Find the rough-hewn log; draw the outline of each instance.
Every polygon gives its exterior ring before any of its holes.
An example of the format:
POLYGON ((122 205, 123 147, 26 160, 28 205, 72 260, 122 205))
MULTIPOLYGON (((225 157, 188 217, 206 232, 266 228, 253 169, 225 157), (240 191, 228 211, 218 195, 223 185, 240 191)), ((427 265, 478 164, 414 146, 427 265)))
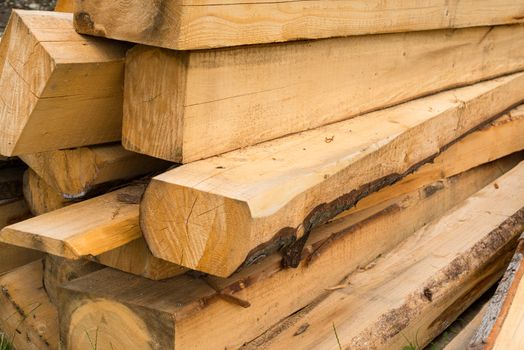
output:
POLYGON ((349 286, 329 293, 299 314, 275 326, 280 332, 270 332, 247 348, 266 349, 339 349, 338 341, 343 348, 358 349, 400 349, 411 343, 422 348, 437 335, 479 296, 500 278, 512 256, 518 237, 524 228, 524 162, 434 222, 427 225, 388 254, 378 259, 370 270, 348 276, 349 286), (334 335, 335 327, 338 337, 334 335))
POLYGON ((57 305, 58 299, 57 295, 59 287, 63 284, 104 268, 104 266, 87 260, 71 260, 47 254, 44 260, 44 271, 43 280, 44 286, 50 300, 53 304, 57 305))
POLYGON ((446 211, 502 174, 522 157, 512 157, 485 165, 449 179, 444 179, 412 193, 403 195, 366 211, 347 216, 316 229, 309 238, 299 269, 283 269, 276 254, 233 275, 230 279, 177 277, 159 284, 109 270, 101 271, 68 284, 60 294, 62 321, 62 344, 80 350, 87 340, 82 338, 86 331, 92 336, 98 331, 101 348, 111 342, 125 345, 132 344, 144 345, 142 349, 213 349, 236 348, 265 331, 268 327, 305 306, 326 290, 342 284, 346 275, 358 267, 370 266, 377 257, 391 249, 427 222, 440 216, 446 211), (129 338, 136 328, 140 330, 134 338, 129 338), (102 319, 112 321, 105 324, 102 319))
MULTIPOLYGON (((145 237, 154 255, 182 266, 219 276, 228 276, 244 263, 256 260, 270 248, 276 249, 304 236, 312 229, 350 208, 362 198, 401 179, 418 167, 431 160, 463 135, 523 100, 524 74, 517 74, 458 89, 451 90, 349 120, 179 167, 154 178, 148 187, 141 203, 141 226, 145 237)), ((298 241, 285 255, 286 264, 293 266, 303 241, 298 241)))
POLYGON ((77 0, 75 23, 78 32, 181 50, 287 41, 301 39, 313 39, 342 36, 448 28, 455 28, 521 22, 524 14, 524 4, 513 0, 484 0, 448 1, 434 0, 421 2, 416 0, 398 1, 361 0, 357 1, 339 0, 257 1, 203 0, 168 0, 160 2, 137 0, 77 0))
MULTIPOLYGON (((42 253, 34 250, 22 248, 8 244, 0 243, 0 275, 5 273, 15 268, 22 266, 38 259, 42 258, 42 253)), ((15 199, 13 200, 0 201, 0 228, 28 218, 31 214, 24 199, 15 199)))
POLYGON ((101 184, 126 180, 149 173, 157 172, 168 167, 170 163, 125 150, 120 144, 110 144, 97 146, 82 147, 74 149, 53 151, 33 154, 21 155, 20 158, 28 165, 53 188, 67 198, 80 198, 101 184))
POLYGON ((66 199, 59 193, 52 188, 39 176, 32 170, 28 169, 24 175, 24 185, 23 187, 24 197, 30 210, 33 215, 41 215, 64 207, 73 203, 71 200, 66 199))
POLYGON ((123 135, 123 146, 130 150, 181 163, 189 162, 346 119, 374 110, 390 106, 445 89, 468 84, 524 69, 524 26, 514 25, 449 30, 353 37, 268 45, 257 45, 215 50, 177 51, 141 46, 131 49, 126 59, 123 135))
POLYGON ((39 260, 14 270, 0 277, 0 328, 16 349, 25 350, 58 350, 58 316, 56 308, 50 301, 43 286, 43 262, 39 260))
POLYGON ((124 58, 127 47, 125 44, 79 35, 74 31, 71 14, 54 12, 14 10, 0 45, 0 88, 2 95, 0 102, 0 153, 7 156, 39 152, 116 141, 121 138, 122 110, 122 88, 124 73, 124 58))

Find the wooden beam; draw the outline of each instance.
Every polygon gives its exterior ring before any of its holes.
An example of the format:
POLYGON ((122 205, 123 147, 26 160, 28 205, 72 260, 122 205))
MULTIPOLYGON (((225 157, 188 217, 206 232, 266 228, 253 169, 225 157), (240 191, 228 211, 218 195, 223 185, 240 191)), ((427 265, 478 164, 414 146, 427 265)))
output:
POLYGON ((0 295, 0 327, 14 347, 21 350, 58 350, 58 314, 55 306, 51 303, 43 286, 43 262, 39 260, 14 270, 0 277, 0 287, 2 291, 0 295))
POLYGON ((436 218, 501 175, 521 158, 510 157, 506 159, 485 165, 452 178, 427 185, 437 191, 429 191, 423 188, 395 199, 362 213, 348 216, 318 228, 310 235, 299 269, 283 269, 277 253, 239 272, 228 279, 212 278, 192 278, 186 275, 173 278, 160 284, 107 269, 84 277, 66 285, 60 293, 61 337, 63 344, 86 344, 80 333, 93 335, 98 328, 101 349, 107 345, 108 340, 122 344, 148 344, 140 349, 213 349, 236 348, 262 333, 272 325, 310 303, 327 289, 341 284, 344 277, 357 268, 367 266, 379 256, 386 253, 427 222, 436 218), (137 333, 126 331, 137 327, 141 330, 137 333), (101 319, 113 320, 104 324, 101 319), (138 335, 130 339, 129 334, 138 335))
POLYGON ((184 274, 187 269, 175 264, 160 259, 153 256, 142 236, 141 237, 122 246, 111 250, 94 257, 90 257, 91 260, 115 269, 153 280, 161 280, 184 274))
POLYGON ((522 323, 524 300, 524 235, 521 235, 519 244, 511 262, 508 267, 505 274, 489 304, 485 315, 480 326, 469 344, 468 349, 475 350, 481 350, 520 348, 524 345, 523 328, 522 323))
POLYGON ((82 33, 182 50, 288 41, 300 39, 315 39, 342 36, 448 28, 456 28, 521 22, 524 9, 521 3, 509 0, 490 0, 479 2, 474 0, 445 2, 436 0, 421 2, 414 0, 380 2, 376 0, 342 1, 338 0, 260 1, 231 1, 227 0, 209 1, 181 1, 169 0, 161 3, 136 0, 91 0, 76 2, 75 26, 82 33))
POLYGON ((278 333, 268 333, 244 349, 260 348, 269 349, 303 348, 338 349, 337 337, 341 347, 355 349, 400 349, 412 342, 422 349, 466 308, 500 278, 512 255, 518 237, 524 228, 524 162, 516 167, 436 221, 424 227, 392 251, 377 260, 372 268, 364 272, 356 272, 348 277, 349 286, 328 293, 297 315, 276 325, 279 329, 278 333), (338 337, 334 335, 335 327, 338 337))
POLYGON ((301 237, 305 237, 312 228, 322 224, 348 209, 365 196, 397 181, 436 156, 459 138, 523 99, 524 75, 520 73, 415 100, 401 105, 270 142, 179 167, 153 178, 141 202, 141 227, 150 248, 155 256, 192 269, 223 277, 228 276, 244 263, 248 264, 267 254, 267 250, 278 249, 299 239, 285 254, 286 264, 292 266, 300 252, 301 237))
POLYGON ((355 207, 339 215, 347 215, 370 207, 403 193, 407 193, 432 181, 437 181, 442 178, 451 177, 490 160, 495 160, 517 151, 524 150, 524 139, 520 136, 524 131, 524 104, 513 109, 507 113, 456 142, 439 155, 431 162, 423 165, 413 174, 408 175, 393 186, 386 187, 365 197, 355 205, 355 207))
POLYGON ((0 104, 0 154, 8 156, 46 151, 116 141, 120 140, 122 116, 122 89, 124 69, 124 58, 127 45, 79 35, 74 30, 72 22, 72 14, 41 11, 30 11, 14 10, 0 45, 0 89, 2 93, 0 104))
POLYGON ((28 169, 24 175, 24 185, 23 190, 25 199, 32 214, 36 216, 62 208, 73 203, 71 200, 67 200, 52 188, 39 176, 32 170, 28 169))
POLYGON ((374 110, 394 105, 449 88, 465 85, 524 69, 524 25, 489 27, 352 37, 268 45, 244 46, 226 49, 185 51, 175 51, 143 46, 134 47, 127 56, 124 101, 123 144, 129 150, 176 162, 187 163, 283 136, 343 120, 374 110))
POLYGON ((7 244, 0 243, 0 276, 14 269, 42 258, 43 254, 38 251, 19 247, 7 244))
POLYGON ((53 188, 67 198, 77 198, 82 197, 101 184, 126 180, 149 173, 157 172, 168 167, 169 163, 161 160, 149 157, 125 150, 120 144, 108 144, 110 145, 91 146, 65 150, 52 151, 40 153, 21 155, 20 158, 28 165, 53 188))
POLYGON ((38 250, 71 259, 78 259, 84 257, 98 255, 119 247, 142 236, 138 223, 138 202, 144 188, 143 184, 131 186, 63 208, 5 227, 0 233, 0 241, 19 246, 38 250))
MULTIPOLYGON (((42 258, 42 253, 38 251, 33 250, 2 243, 0 243, 0 275, 1 275, 15 268, 22 266, 38 259, 42 258)), ((0 201, 0 229, 6 226, 25 219, 31 216, 26 203, 23 199, 14 199, 12 200, 0 201)))
POLYGON ((74 0, 57 0, 54 10, 58 12, 70 12, 70 13, 74 12, 74 0))
MULTIPOLYGON (((138 225, 138 201, 143 192, 143 185, 126 188, 76 204, 68 202, 29 169, 26 193, 30 209, 38 216, 27 222, 23 222, 16 226, 7 228, 6 240, 15 245, 29 248, 75 260, 85 258, 109 267, 155 280, 163 279, 182 274, 187 270, 180 266, 155 257, 151 253, 144 240, 138 225), (66 204, 71 206, 61 210, 66 204)), ((10 249, 22 249, 14 247, 10 249)))
POLYGON ((74 280, 83 276, 102 269, 105 267, 101 265, 87 260, 71 260, 47 254, 44 259, 44 273, 42 278, 46 292, 51 302, 56 305, 58 301, 58 290, 61 285, 74 280))

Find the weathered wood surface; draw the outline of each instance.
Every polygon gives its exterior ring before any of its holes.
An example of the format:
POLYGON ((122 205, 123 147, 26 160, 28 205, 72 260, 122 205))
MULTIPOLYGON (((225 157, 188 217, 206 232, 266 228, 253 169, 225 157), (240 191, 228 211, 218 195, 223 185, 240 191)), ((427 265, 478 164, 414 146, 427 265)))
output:
POLYGON ((71 260, 47 254, 44 259, 44 273, 42 278, 46 292, 51 302, 56 305, 58 301, 58 288, 63 284, 74 280, 83 276, 102 269, 105 266, 86 260, 71 260))
MULTIPOLYGON (((434 95, 349 120, 179 167, 154 178, 148 187, 141 203, 141 227, 150 248, 155 256, 189 268, 219 276, 228 276, 246 261, 255 260, 271 247, 276 249, 304 236, 312 229, 350 208, 362 198, 401 179, 418 167, 431 160, 463 135, 523 100, 524 74, 517 74, 434 95)), ((286 258, 291 266, 299 252, 290 250, 286 258)))
POLYGON ((369 195, 358 202, 354 208, 339 215, 346 215, 370 207, 387 199, 410 191, 430 182, 455 175, 481 164, 524 149, 524 140, 521 136, 524 132, 524 104, 513 109, 499 118, 457 141, 440 154, 431 162, 423 165, 413 174, 409 175, 402 179, 394 186, 389 186, 369 195))
POLYGON ((24 175, 24 182, 23 191, 26 202, 32 214, 36 216, 62 208, 73 203, 71 200, 66 199, 59 193, 52 188, 39 176, 32 170, 28 169, 24 175))
POLYGON ((38 251, 19 247, 7 244, 0 243, 0 275, 4 274, 14 269, 42 258, 43 254, 38 251))
POLYGON ((401 349, 411 341, 423 347, 438 334, 466 308, 502 276, 515 248, 517 240, 524 227, 524 162, 501 177, 434 222, 430 223, 389 253, 378 259, 370 270, 349 275, 349 286, 331 292, 302 312, 276 325, 278 332, 269 332, 246 348, 267 349, 340 349, 332 327, 336 327, 341 348, 360 349, 401 349))
POLYGON ((469 344, 468 349, 475 350, 508 349, 512 348, 519 349, 524 346, 523 328, 522 323, 524 312, 524 293, 522 285, 524 273, 524 235, 523 235, 511 262, 508 267, 504 276, 491 300, 485 315, 479 328, 469 344))
POLYGON ((31 153, 116 141, 120 140, 122 119, 122 87, 124 75, 124 58, 127 47, 125 44, 79 35, 74 31, 71 14, 54 12, 14 10, 0 45, 0 88, 2 95, 0 102, 0 154, 8 156, 31 153))
POLYGON ((142 236, 122 246, 108 251, 97 256, 91 257, 89 259, 109 267, 153 280, 161 280, 184 274, 187 269, 175 264, 166 261, 153 256, 142 236))
POLYGON ((421 2, 416 0, 398 1, 361 0, 357 1, 340 0, 258 1, 240 1, 220 0, 216 1, 170 0, 160 2, 136 0, 83 0, 76 2, 75 26, 79 32, 94 35, 181 50, 287 41, 301 39, 314 39, 341 36, 467 27, 521 22, 524 16, 524 5, 521 1, 509 0, 474 0, 450 1, 434 0, 421 2))
MULTIPOLYGON (((451 341, 444 346, 443 350, 466 350, 472 338, 480 325, 485 314, 487 309, 487 302, 478 312, 472 320, 467 323, 463 329, 461 329, 459 333, 455 335, 451 341)), ((458 318, 459 321, 462 317, 462 316, 458 318)))
POLYGON ((420 189, 393 199, 362 212, 347 216, 316 229, 309 238, 299 269, 282 269, 278 253, 243 270, 228 279, 179 276, 159 284, 109 270, 101 271, 68 284, 61 293, 62 341, 73 349, 81 349, 85 345, 84 330, 93 336, 98 328, 101 348, 110 342, 126 345, 133 343, 143 345, 143 349, 234 349, 262 333, 273 324, 304 307, 327 289, 344 284, 345 277, 355 269, 372 265, 376 257, 386 253, 426 223, 440 216, 446 211, 498 177, 522 158, 514 156, 485 165, 449 179, 444 179, 420 189), (140 329, 136 338, 129 339, 130 330, 140 329), (104 324, 101 319, 113 321, 104 324))
POLYGON ((168 168, 169 164, 164 161, 125 150, 120 144, 110 144, 105 145, 82 147, 74 149, 53 151, 33 154, 21 155, 20 158, 28 165, 53 188, 67 198, 78 198, 84 196, 90 191, 102 184, 126 180, 149 173, 157 172, 168 168))
POLYGON ((473 83, 524 69, 524 25, 502 26, 353 37, 268 45, 257 45, 215 50, 175 51, 143 46, 134 47, 127 55, 124 100, 123 145, 130 150, 160 158, 182 163, 191 162, 293 133, 311 129, 446 89, 473 83))
POLYGON ((43 286, 43 262, 39 260, 14 270, 0 277, 0 327, 16 349, 23 350, 58 350, 58 315, 56 307, 51 303, 43 286))

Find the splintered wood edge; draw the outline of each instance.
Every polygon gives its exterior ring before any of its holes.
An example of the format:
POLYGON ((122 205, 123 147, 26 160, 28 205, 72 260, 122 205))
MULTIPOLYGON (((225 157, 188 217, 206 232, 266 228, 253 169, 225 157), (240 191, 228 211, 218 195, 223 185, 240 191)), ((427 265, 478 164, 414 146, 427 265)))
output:
POLYGON ((524 276, 524 232, 520 238, 516 252, 511 261, 496 291, 489 304, 485 315, 479 328, 471 340, 468 349, 473 350, 487 350, 492 349, 510 308, 517 289, 524 276))

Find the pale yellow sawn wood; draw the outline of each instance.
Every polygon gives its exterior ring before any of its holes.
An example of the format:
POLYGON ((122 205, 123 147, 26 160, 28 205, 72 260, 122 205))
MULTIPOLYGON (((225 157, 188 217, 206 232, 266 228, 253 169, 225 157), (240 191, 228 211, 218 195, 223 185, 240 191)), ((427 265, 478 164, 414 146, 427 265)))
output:
POLYGON ((436 221, 427 225, 388 254, 378 259, 372 269, 361 273, 357 272, 348 277, 349 286, 335 291, 307 310, 279 333, 257 344, 257 349, 340 349, 333 331, 335 326, 341 347, 355 349, 399 349, 412 342, 423 347, 440 332, 472 302, 501 277, 513 254, 518 237, 524 228, 524 162, 494 182, 436 221), (300 332, 301 327, 307 324, 307 330, 300 332))
POLYGON ((521 1, 509 0, 453 0, 449 1, 437 0, 422 1, 414 0, 325 0, 245 1, 233 0, 193 1, 168 0, 161 2, 137 0, 77 0, 75 23, 78 32, 180 50, 196 49, 287 41, 301 39, 315 39, 340 36, 415 31, 446 28, 457 28, 484 25, 496 25, 520 22, 524 19, 524 5, 521 1))
POLYGON ((122 110, 122 89, 124 74, 124 60, 127 44, 98 39, 80 35, 73 30, 72 14, 55 12, 14 10, 0 45, 0 88, 2 95, 0 102, 0 154, 8 156, 46 151, 116 141, 121 138, 122 110))
POLYGON ((185 51, 175 51, 143 46, 134 47, 127 55, 124 100, 123 144, 129 150, 176 162, 186 163, 353 117, 374 110, 390 106, 445 89, 469 84, 524 69, 524 25, 501 26, 352 37, 278 44, 244 46, 226 49, 185 51))
POLYGON ((296 269, 282 269, 279 253, 274 254, 255 265, 245 268, 227 279, 177 277, 158 284, 110 270, 101 271, 65 286, 62 294, 61 307, 63 317, 62 338, 74 349, 82 349, 84 328, 92 335, 99 329, 101 346, 113 341, 125 343, 129 340, 123 330, 141 323, 150 324, 146 337, 152 348, 193 350, 237 348, 247 341, 259 335, 281 319, 301 309, 327 290, 340 288, 347 283, 346 276, 359 267, 371 266, 377 257, 386 253, 428 222, 436 218, 507 171, 521 160, 522 156, 508 158, 481 166, 449 179, 444 179, 376 206, 369 210, 345 217, 316 229, 308 240, 300 266, 296 269), (120 320, 113 324, 103 323, 104 319, 120 320), (106 303, 97 303, 102 298, 106 303))
POLYGON ((245 261, 271 241, 277 245, 295 234, 299 238, 313 226, 321 224, 354 205, 358 199, 397 180, 438 153, 462 135, 523 100, 524 75, 519 73, 505 77, 415 100, 398 106, 364 115, 360 117, 179 167, 154 178, 148 187, 141 203, 141 226, 145 237, 154 255, 182 266, 220 276, 229 276, 245 261))
POLYGON ((20 158, 51 186, 65 197, 70 199, 85 196, 89 191, 102 184, 116 181, 127 180, 142 175, 159 171, 167 168, 169 163, 164 161, 125 150, 120 144, 109 144, 105 145, 81 147, 73 149, 53 151, 31 154, 21 155, 20 158))

